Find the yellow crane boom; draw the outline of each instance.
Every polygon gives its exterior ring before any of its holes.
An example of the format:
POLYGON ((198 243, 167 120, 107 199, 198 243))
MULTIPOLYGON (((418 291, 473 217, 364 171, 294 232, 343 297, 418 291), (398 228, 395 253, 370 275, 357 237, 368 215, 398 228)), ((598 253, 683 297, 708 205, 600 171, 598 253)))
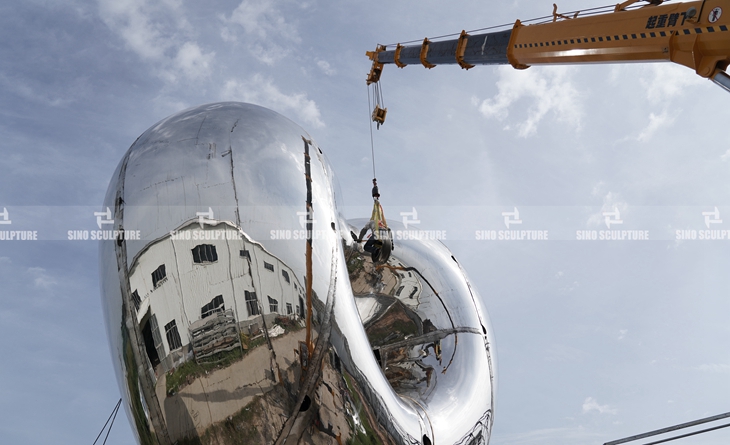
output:
MULTIPOLYGON (((408 65, 418 64, 430 69, 441 64, 457 64, 466 70, 478 65, 510 64, 517 69, 525 69, 533 65, 669 61, 686 66, 730 92, 730 77, 725 71, 730 63, 730 0, 710 0, 676 3, 671 3, 660 0, 629 0, 615 6, 596 8, 565 14, 559 13, 555 3, 551 16, 526 22, 517 21, 508 30, 471 34, 464 31, 455 39, 431 41, 427 38, 417 45, 378 46, 375 51, 365 53, 373 63, 367 79, 367 84, 378 83, 385 65, 392 64, 402 68, 408 65)), ((385 113, 376 109, 372 118, 382 124, 385 113)))

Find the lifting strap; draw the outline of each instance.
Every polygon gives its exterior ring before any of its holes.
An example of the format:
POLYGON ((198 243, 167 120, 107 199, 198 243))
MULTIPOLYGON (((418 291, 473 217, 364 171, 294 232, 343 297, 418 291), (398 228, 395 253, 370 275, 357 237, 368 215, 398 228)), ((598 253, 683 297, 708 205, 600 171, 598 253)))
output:
POLYGON ((383 209, 378 200, 375 200, 371 217, 371 221, 375 221, 375 230, 373 230, 373 235, 378 241, 380 238, 380 233, 379 233, 381 229, 387 229, 387 222, 384 215, 383 209))

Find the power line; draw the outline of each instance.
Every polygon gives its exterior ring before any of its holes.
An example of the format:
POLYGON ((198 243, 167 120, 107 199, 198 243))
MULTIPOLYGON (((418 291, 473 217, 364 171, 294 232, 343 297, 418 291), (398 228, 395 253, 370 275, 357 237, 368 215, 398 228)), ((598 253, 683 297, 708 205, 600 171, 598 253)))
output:
MULTIPOLYGON (((625 438, 613 441, 607 442, 603 445, 617 445, 642 439, 690 427, 723 419, 730 417, 730 412, 726 413, 701 419, 672 426, 625 438)), ((730 424, 691 433, 673 438, 668 439, 657 442, 653 442, 645 445, 657 444, 672 440, 718 429, 730 426, 730 424)))
POLYGON ((692 436, 720 429, 730 427, 730 424, 726 424, 719 426, 715 427, 697 431, 690 433, 685 434, 666 439, 645 444, 643 445, 654 445, 692 436))
POLYGON ((108 437, 121 404, 122 399, 120 398, 109 417, 105 423, 97 437, 93 443, 93 445, 97 445, 96 444, 100 437, 103 433, 109 423, 109 427, 103 443, 106 444, 108 437), (111 420, 111 425, 110 423, 111 420))

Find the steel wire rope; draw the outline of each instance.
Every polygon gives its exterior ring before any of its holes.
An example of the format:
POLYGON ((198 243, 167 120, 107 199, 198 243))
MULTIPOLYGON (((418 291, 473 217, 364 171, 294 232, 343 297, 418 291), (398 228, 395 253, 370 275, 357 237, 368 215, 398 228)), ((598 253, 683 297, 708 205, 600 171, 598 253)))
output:
MULTIPOLYGON (((559 15, 569 16, 578 13, 582 16, 589 16, 602 14, 611 12, 611 10, 615 10, 616 5, 607 5, 603 6, 562 13, 559 15)), ((539 24, 550 23, 548 19, 553 20, 553 14, 526 20, 520 22, 525 24, 530 23, 539 24)), ((507 24, 498 25, 470 30, 465 32, 470 33, 514 26, 514 23, 505 23, 507 24)), ((434 41, 445 38, 459 36, 461 33, 453 33, 449 34, 443 35, 428 38, 429 41, 434 41)), ((399 44, 408 44, 422 42, 421 38, 404 42, 382 45, 386 48, 398 45, 399 44)), ((644 7, 647 5, 630 5, 624 10, 631 10, 644 7)), ((668 3, 675 0, 665 0, 664 3, 668 3)))
POLYGON ((121 405, 122 399, 120 398, 109 417, 103 426, 97 437, 92 445, 95 445, 111 420, 111 423, 108 430, 104 440, 103 444, 105 444, 107 440, 115 419, 118 411, 121 405))
POLYGON ((371 155, 373 171, 373 178, 376 178, 375 158, 374 151, 373 133, 372 126, 372 120, 370 117, 371 109, 372 109, 370 97, 370 87, 371 86, 367 85, 368 97, 368 116, 370 132, 371 151, 371 155))

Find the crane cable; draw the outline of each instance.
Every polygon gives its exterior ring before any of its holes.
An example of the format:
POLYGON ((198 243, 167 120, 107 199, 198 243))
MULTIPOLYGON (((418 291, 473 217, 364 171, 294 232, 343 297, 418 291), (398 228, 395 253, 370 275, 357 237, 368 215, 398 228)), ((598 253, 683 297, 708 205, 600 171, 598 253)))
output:
POLYGON ((367 85, 368 95, 368 118, 370 130, 371 154, 373 173, 373 178, 376 178, 375 158, 374 151, 373 133, 372 124, 372 119, 370 118, 372 107, 371 108, 370 91, 370 87, 371 86, 367 85))
POLYGON ((95 445, 106 428, 108 423, 109 427, 103 443, 106 444, 109 435, 122 401, 121 397, 104 425, 101 430, 96 439, 92 444, 95 445), (109 424, 110 420, 111 420, 111 424, 109 424))

